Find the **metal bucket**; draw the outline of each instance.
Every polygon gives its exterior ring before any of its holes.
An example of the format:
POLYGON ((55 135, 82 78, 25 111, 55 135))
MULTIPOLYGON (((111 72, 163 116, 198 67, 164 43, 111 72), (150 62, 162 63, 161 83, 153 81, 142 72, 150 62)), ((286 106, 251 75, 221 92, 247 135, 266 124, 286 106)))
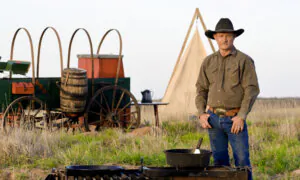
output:
POLYGON ((63 75, 61 78, 61 82, 58 86, 60 89, 60 105, 61 109, 63 112, 72 113, 79 113, 84 111, 86 103, 86 99, 88 91, 88 81, 86 71, 87 70, 75 68, 67 68, 63 70, 63 75))

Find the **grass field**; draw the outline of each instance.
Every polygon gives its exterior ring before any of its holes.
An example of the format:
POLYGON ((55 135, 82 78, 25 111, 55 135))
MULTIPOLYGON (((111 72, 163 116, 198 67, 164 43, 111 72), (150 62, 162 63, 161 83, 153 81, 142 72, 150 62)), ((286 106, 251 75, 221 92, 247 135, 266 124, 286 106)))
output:
MULTIPOLYGON (((149 127, 147 132, 142 135, 137 135, 133 133, 127 133, 118 129, 106 129, 99 132, 79 133, 74 134, 62 132, 55 133, 36 131, 25 131, 19 130, 7 135, 1 132, 0 147, 0 175, 2 179, 45 179, 46 174, 50 173, 51 168, 62 168, 67 165, 80 164, 93 164, 97 165, 104 164, 118 164, 129 168, 140 165, 140 159, 143 158, 145 166, 167 166, 163 150, 174 148, 190 148, 194 147, 201 136, 205 139, 201 148, 210 149, 209 142, 206 130, 202 129, 197 120, 188 120, 179 118, 169 121, 165 121, 161 124, 161 128, 149 127)), ((300 179, 300 176, 292 172, 300 168, 300 99, 262 99, 258 100, 247 120, 249 130, 251 158, 253 169, 254 179, 300 179)), ((145 123, 149 126, 149 121, 145 123)))

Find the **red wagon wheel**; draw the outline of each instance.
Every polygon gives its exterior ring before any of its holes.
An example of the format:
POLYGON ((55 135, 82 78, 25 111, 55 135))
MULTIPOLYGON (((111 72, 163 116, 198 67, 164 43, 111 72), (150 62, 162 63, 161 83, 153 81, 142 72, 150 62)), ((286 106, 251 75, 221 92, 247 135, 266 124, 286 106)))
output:
POLYGON ((43 120, 42 116, 43 104, 41 100, 35 97, 29 96, 25 96, 18 98, 11 103, 9 105, 6 109, 2 117, 2 128, 6 133, 9 132, 15 128, 23 128, 28 130, 29 129, 39 128, 40 127, 36 125, 39 123, 43 120))
POLYGON ((140 109, 137 101, 133 94, 129 91, 119 86, 111 85, 113 86, 107 86, 102 88, 98 90, 90 101, 86 109, 85 114, 85 126, 87 131, 89 131, 89 125, 94 125, 98 127, 113 127, 128 128, 132 129, 133 128, 137 128, 140 124, 140 109))

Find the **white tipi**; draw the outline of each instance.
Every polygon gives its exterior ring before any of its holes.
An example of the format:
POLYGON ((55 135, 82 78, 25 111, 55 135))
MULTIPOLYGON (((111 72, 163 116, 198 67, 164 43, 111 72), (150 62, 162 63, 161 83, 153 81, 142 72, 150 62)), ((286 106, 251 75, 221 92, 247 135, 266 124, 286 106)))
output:
MULTIPOLYGON (((202 62, 206 56, 206 51, 200 36, 197 27, 186 49, 184 44, 186 43, 195 19, 199 17, 202 23, 204 30, 206 29, 198 9, 197 8, 194 16, 189 30, 185 40, 176 64, 171 77, 167 88, 164 97, 162 98, 162 102, 170 103, 166 106, 161 108, 162 116, 167 117, 180 117, 188 115, 188 116, 198 113, 195 105, 196 87, 195 86, 198 76, 202 62)), ((214 52, 214 50, 211 40, 209 42, 214 52)))

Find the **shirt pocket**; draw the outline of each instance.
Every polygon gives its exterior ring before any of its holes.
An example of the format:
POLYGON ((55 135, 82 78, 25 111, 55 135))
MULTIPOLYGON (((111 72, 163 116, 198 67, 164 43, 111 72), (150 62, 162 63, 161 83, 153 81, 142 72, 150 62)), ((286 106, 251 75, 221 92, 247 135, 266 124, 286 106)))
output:
POLYGON ((240 82, 240 71, 239 66, 235 66, 231 68, 230 67, 230 71, 229 74, 232 85, 233 86, 235 86, 239 84, 240 82))
POLYGON ((218 70, 218 68, 216 67, 211 67, 207 69, 207 76, 210 84, 217 82, 216 81, 218 70))

